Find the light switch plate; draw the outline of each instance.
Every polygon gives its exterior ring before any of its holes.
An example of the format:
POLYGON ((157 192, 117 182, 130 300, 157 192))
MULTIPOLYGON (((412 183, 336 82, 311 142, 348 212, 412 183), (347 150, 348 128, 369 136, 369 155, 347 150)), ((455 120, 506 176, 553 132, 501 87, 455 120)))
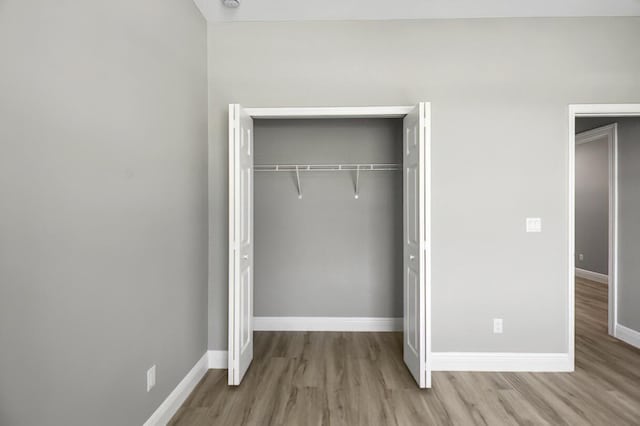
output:
POLYGON ((148 392, 155 386, 156 382, 156 365, 153 365, 152 367, 148 369, 147 374, 147 392, 148 392))
POLYGON ((541 218, 526 218, 526 232, 531 233, 538 233, 542 232, 542 223, 541 218))

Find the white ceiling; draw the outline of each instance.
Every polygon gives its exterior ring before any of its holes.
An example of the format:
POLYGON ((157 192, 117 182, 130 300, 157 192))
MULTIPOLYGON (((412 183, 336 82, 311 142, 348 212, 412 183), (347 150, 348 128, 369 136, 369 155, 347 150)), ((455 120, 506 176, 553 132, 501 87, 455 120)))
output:
POLYGON ((303 20, 367 20, 412 19, 478 18, 487 17, 566 17, 589 16, 640 16, 640 0, 240 0, 240 8, 232 9, 224 7, 221 0, 194 0, 208 21, 280 21, 303 20))

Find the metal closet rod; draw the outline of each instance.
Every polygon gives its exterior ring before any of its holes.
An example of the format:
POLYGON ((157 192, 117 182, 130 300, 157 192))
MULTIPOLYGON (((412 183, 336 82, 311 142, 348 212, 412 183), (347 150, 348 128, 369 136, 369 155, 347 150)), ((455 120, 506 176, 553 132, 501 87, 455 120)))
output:
POLYGON ((322 171, 397 171, 402 170, 402 164, 382 163, 375 164, 314 164, 310 165, 278 164, 262 164, 253 166, 255 171, 272 172, 287 172, 322 171))

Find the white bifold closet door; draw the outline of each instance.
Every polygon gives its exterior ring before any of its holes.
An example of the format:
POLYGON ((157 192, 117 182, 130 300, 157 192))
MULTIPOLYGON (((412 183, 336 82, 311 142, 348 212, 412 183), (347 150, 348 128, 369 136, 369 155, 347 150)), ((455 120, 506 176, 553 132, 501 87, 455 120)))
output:
POLYGON ((404 176, 404 269, 403 288, 404 298, 403 355, 404 361, 420 388, 431 388, 430 335, 427 322, 430 297, 428 293, 427 276, 429 271, 427 245, 429 214, 427 200, 427 191, 429 187, 429 178, 427 142, 428 132, 427 125, 430 114, 427 103, 420 103, 410 113, 405 116, 403 128, 404 132, 403 172, 404 176))
POLYGON ((231 104, 229 111, 229 259, 229 304, 228 385, 239 385, 253 359, 253 298, 254 290, 253 249, 254 245, 253 226, 253 120, 239 104, 231 104))

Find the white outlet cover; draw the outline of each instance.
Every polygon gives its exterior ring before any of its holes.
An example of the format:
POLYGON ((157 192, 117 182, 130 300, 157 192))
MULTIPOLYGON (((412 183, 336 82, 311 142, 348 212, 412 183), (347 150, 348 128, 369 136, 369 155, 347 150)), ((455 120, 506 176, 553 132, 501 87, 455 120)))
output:
POLYGON ((529 233, 538 233, 542 232, 542 222, 541 218, 537 218, 529 217, 531 218, 526 218, 526 232, 529 233))
POLYGON ((155 386, 156 382, 156 365, 153 365, 152 367, 148 369, 147 374, 147 392, 148 392, 155 386))
POLYGON ((503 331, 503 320, 499 318, 497 318, 493 320, 493 330, 494 334, 501 334, 503 331))

